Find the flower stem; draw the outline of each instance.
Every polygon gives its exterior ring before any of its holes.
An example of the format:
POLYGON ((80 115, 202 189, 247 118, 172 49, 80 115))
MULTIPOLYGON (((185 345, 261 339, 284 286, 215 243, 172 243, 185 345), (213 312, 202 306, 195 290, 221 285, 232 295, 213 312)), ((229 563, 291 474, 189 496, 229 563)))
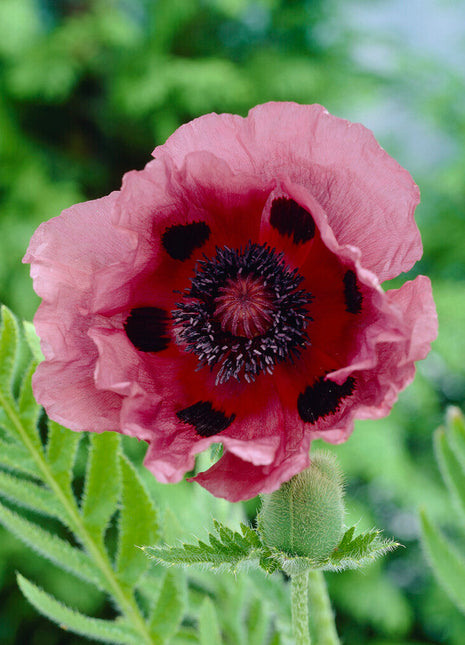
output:
MULTIPOLYGON (((310 618, 316 640, 316 645, 339 645, 340 643, 337 633, 334 620, 334 614, 332 610, 331 605, 323 572, 318 570, 310 570, 308 576, 308 595, 310 607, 310 618)), ((306 644, 306 641, 301 642, 306 644)))
POLYGON ((308 616, 308 587, 309 571, 304 572, 293 575, 291 579, 291 594, 292 622, 295 641, 295 645, 311 645, 308 616))

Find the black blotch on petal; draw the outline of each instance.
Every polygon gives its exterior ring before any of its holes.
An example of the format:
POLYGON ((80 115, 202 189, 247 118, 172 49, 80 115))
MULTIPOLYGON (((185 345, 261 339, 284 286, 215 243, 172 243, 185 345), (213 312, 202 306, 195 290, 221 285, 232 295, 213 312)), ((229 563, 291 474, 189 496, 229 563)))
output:
POLYGON ((168 326, 168 313, 162 309, 155 307, 141 307, 132 309, 124 325, 125 330, 128 337, 132 344, 139 350, 145 352, 158 352, 167 348, 169 343, 168 326))
POLYGON ((311 214, 293 200, 285 197, 281 197, 274 200, 271 206, 270 219, 271 226, 277 230, 281 235, 285 235, 289 237, 293 236, 293 242, 296 244, 302 244, 312 239, 315 234, 315 224, 311 214))
POLYGON ((353 270, 348 270, 345 274, 343 279, 344 285, 344 295, 346 306, 346 311, 353 314, 361 313, 362 307, 363 296, 358 285, 356 275, 353 270))
POLYGON ((211 403, 206 401, 198 401, 198 402, 176 413, 179 420, 194 427, 198 435, 205 437, 209 437, 217 434, 225 430, 234 420, 236 416, 235 413, 228 417, 222 412, 214 409, 211 403))
POLYGON ((162 235, 161 241, 163 246, 169 255, 174 259, 184 261, 190 258, 194 250, 201 247, 209 239, 210 233, 210 227, 204 222, 194 222, 186 224, 180 224, 167 227, 162 235))
POLYGON ((354 392, 355 386, 355 379, 350 377, 340 385, 330 380, 326 380, 322 377, 311 386, 308 386, 305 391, 299 394, 297 402, 297 407, 299 415, 303 421, 314 424, 320 418, 325 417, 338 411, 342 399, 349 396, 354 392))

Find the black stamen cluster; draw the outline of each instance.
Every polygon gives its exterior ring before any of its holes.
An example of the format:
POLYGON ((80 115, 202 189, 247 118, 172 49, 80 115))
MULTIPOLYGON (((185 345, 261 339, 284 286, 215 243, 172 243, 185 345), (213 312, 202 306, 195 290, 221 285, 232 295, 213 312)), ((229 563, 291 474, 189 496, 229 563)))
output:
POLYGON ((297 269, 291 269, 286 266, 283 253, 278 253, 267 245, 253 244, 249 242, 245 249, 234 250, 227 247, 216 249, 216 257, 198 261, 190 289, 183 292, 183 300, 172 313, 178 341, 186 351, 195 353, 199 360, 199 369, 204 366, 217 369, 216 384, 224 383, 233 378, 239 381, 242 377, 248 382, 254 381, 256 376, 263 372, 271 374, 276 364, 289 360, 291 362, 300 355, 300 350, 311 342, 305 330, 311 318, 307 308, 312 299, 311 293, 298 288, 303 280, 297 269), (272 295, 273 320, 269 329, 262 335, 251 338, 236 336, 222 328, 214 313, 216 307, 215 300, 228 280, 233 280, 239 276, 258 278, 272 295))

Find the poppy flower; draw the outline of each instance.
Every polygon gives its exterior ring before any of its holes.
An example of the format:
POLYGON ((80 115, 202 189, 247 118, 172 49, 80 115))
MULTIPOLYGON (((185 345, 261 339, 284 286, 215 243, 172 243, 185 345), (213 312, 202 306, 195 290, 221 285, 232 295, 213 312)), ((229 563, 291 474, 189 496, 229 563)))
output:
POLYGON ((437 322, 429 279, 422 276, 386 293, 379 283, 410 269, 423 252, 414 216, 420 193, 412 178, 378 144, 369 130, 331 115, 322 107, 272 102, 252 109, 246 118, 228 114, 203 116, 181 127, 153 153, 154 159, 141 171, 127 172, 120 190, 102 198, 73 206, 38 228, 26 253, 36 292, 44 299, 34 319, 45 357, 34 377, 34 393, 51 418, 74 430, 118 431, 149 442, 145 464, 161 482, 177 482, 194 467, 195 455, 214 443, 222 443, 222 458, 194 478, 215 495, 234 501, 271 491, 309 465, 309 442, 318 437, 335 444, 347 440, 355 419, 386 416, 401 390, 414 378, 414 361, 425 357, 436 334, 437 322))

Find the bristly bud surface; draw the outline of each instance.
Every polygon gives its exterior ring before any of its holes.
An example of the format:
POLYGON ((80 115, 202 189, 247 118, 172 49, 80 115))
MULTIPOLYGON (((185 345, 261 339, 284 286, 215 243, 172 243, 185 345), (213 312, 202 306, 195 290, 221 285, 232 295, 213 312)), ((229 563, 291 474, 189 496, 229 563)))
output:
POLYGON ((268 547, 277 549, 293 556, 304 556, 318 561, 329 556, 339 543, 343 533, 344 501, 343 480, 341 472, 333 454, 320 451, 313 456, 311 466, 306 470, 296 475, 289 481, 283 484, 280 489, 269 495, 262 495, 262 506, 259 517, 259 530, 263 540, 268 547))

